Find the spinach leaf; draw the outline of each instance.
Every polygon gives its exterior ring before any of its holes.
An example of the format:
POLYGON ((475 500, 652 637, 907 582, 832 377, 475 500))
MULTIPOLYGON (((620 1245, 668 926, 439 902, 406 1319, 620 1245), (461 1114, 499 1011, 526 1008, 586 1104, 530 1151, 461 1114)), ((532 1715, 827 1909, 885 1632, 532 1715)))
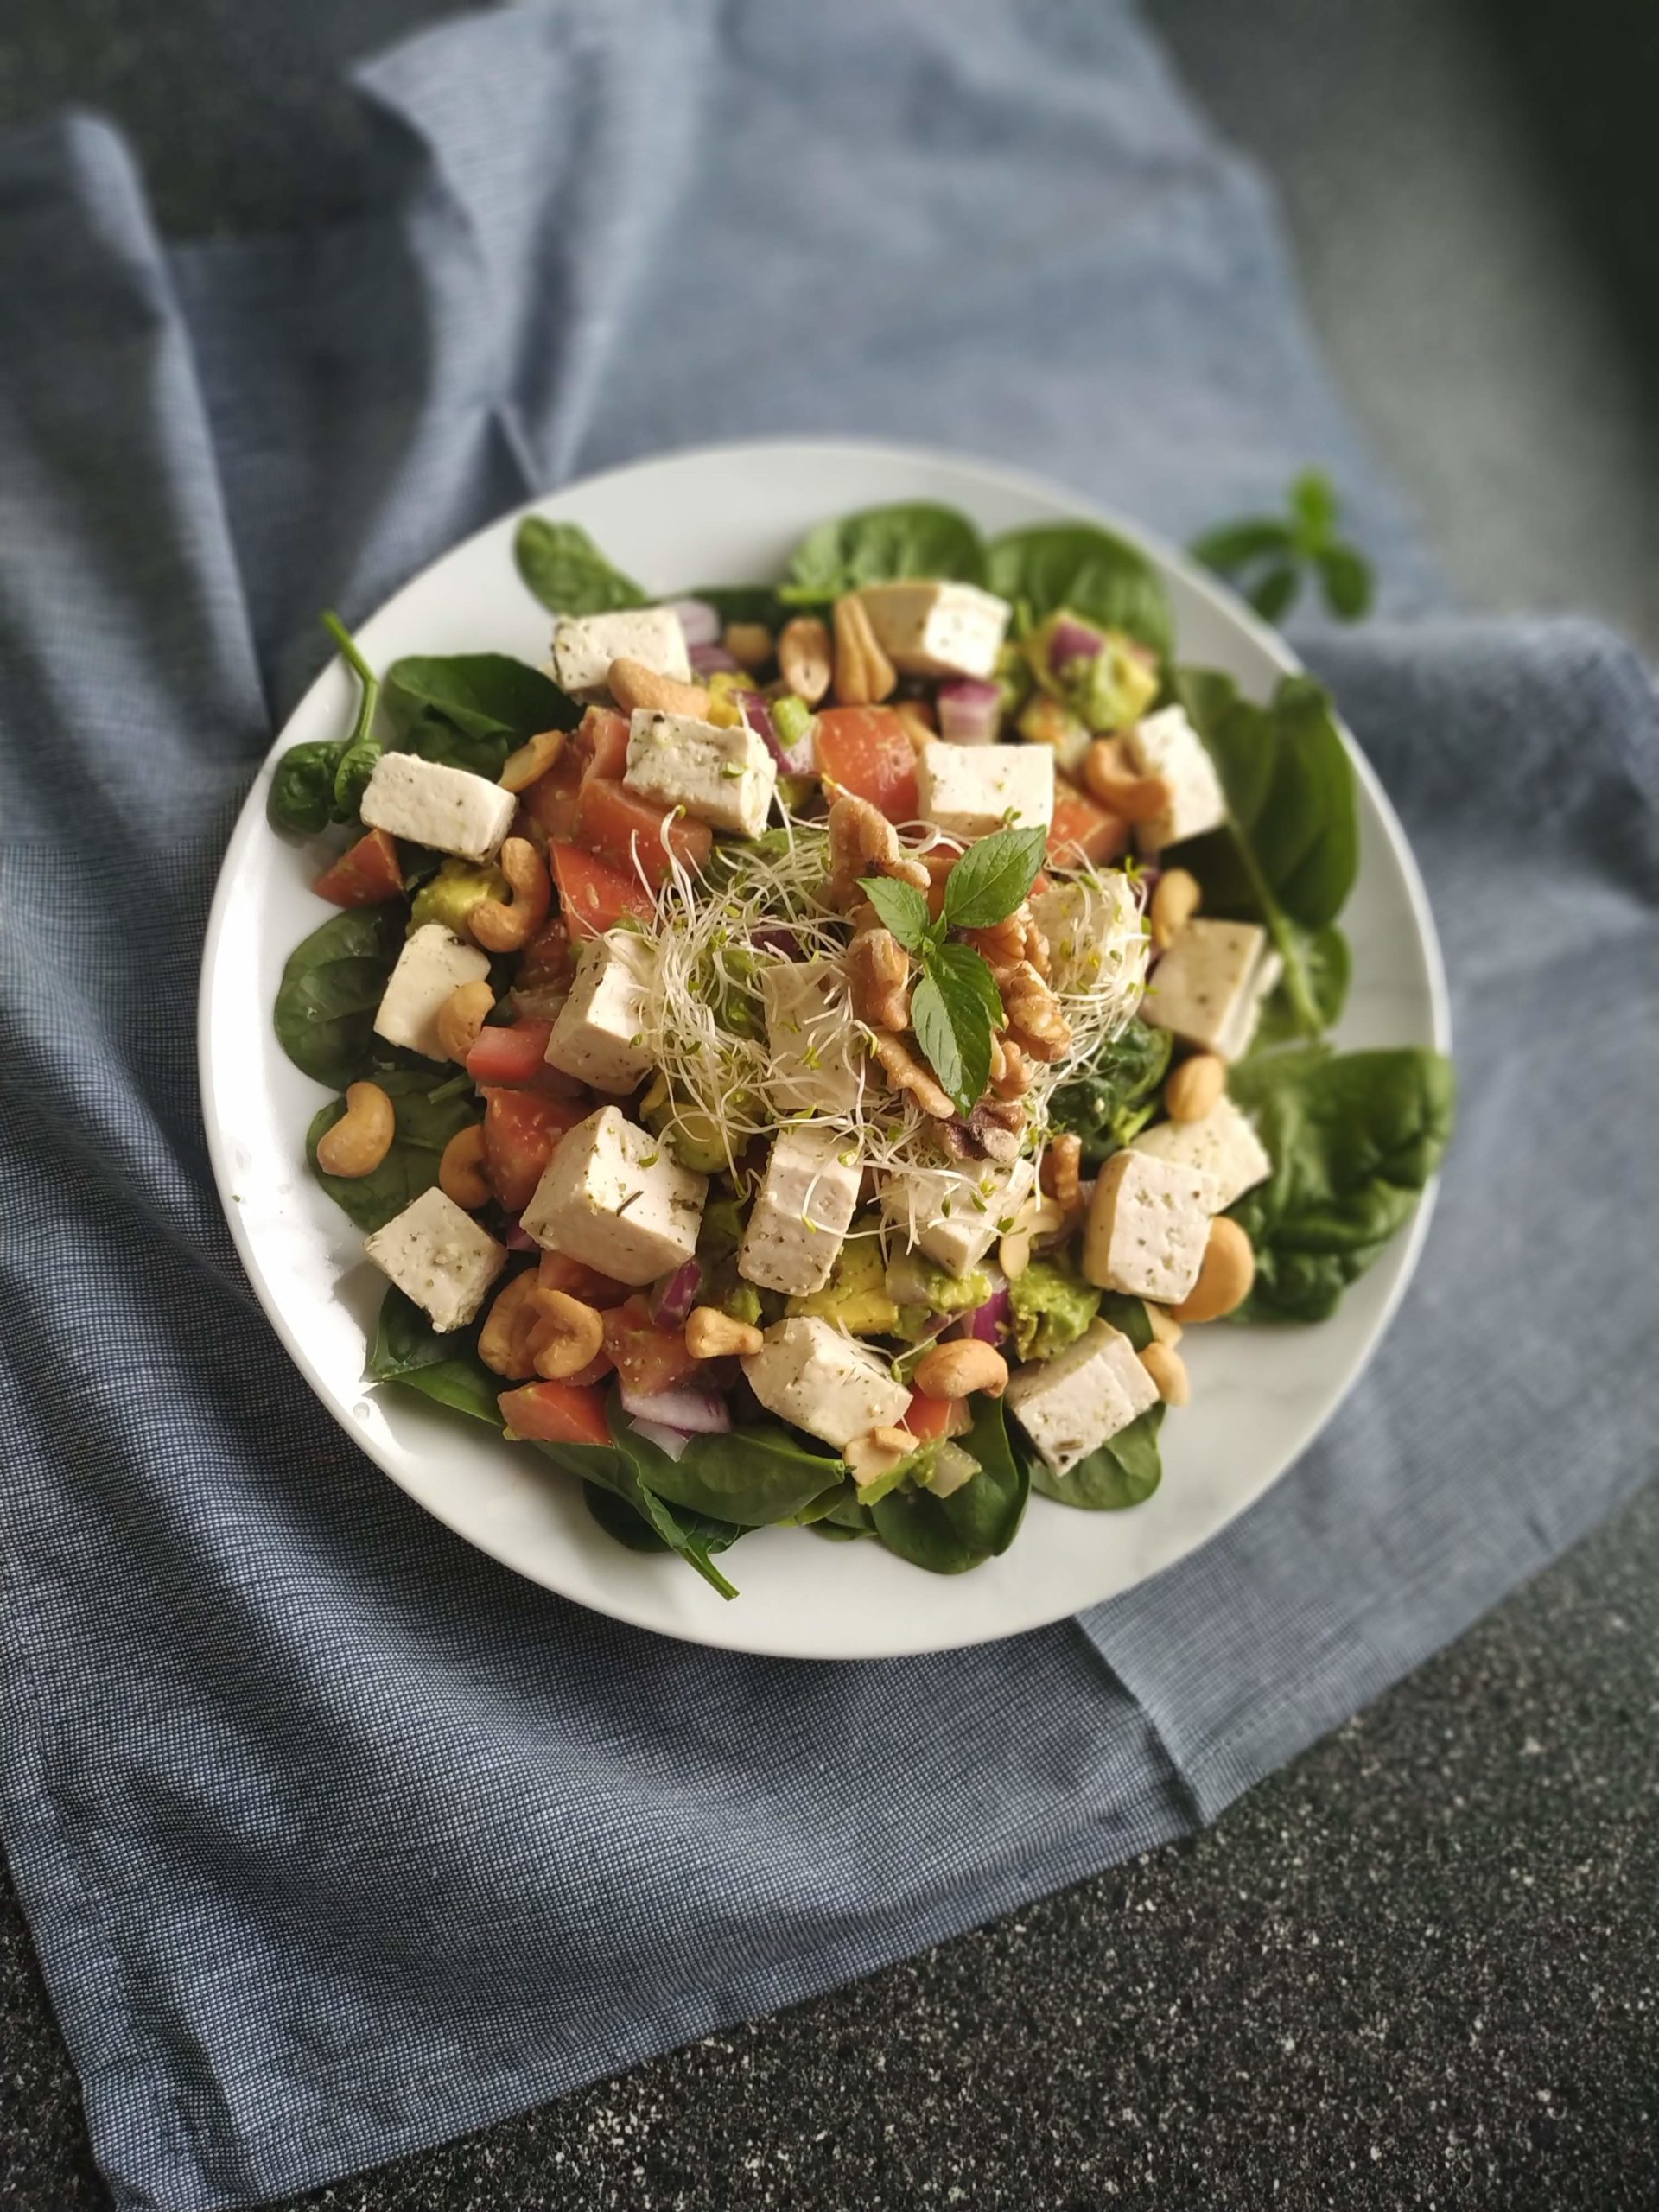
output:
POLYGON ((290 1059, 307 1075, 335 1089, 343 1089, 359 1072, 371 1051, 374 1014, 404 943, 404 912, 400 904, 351 909, 333 917, 302 941, 288 960, 275 1004, 274 1019, 277 1038, 290 1059))
POLYGON ((1152 1326, 1145 1302, 1138 1297, 1107 1290, 1102 1294, 1096 1317, 1125 1335, 1137 1352, 1143 1351, 1154 1341, 1152 1326))
POLYGON ((1078 523, 1038 525, 1006 533, 988 548, 986 579, 989 590, 1019 606, 1025 625, 1031 626, 1063 607, 1101 626, 1122 632, 1166 658, 1173 645, 1173 622, 1166 595, 1156 568, 1132 545, 1094 524, 1078 523))
POLYGON ((1230 1071, 1228 1087, 1238 1105, 1253 1118, 1274 1165, 1271 1175, 1230 1210, 1249 1237, 1257 1256, 1255 1286, 1235 1319, 1316 1321, 1332 1313, 1344 1288, 1370 1266, 1408 1216, 1443 1155, 1455 1119, 1455 1073, 1445 1056, 1420 1047, 1338 1054, 1313 1048, 1250 1058, 1230 1071))
POLYGON ((1029 1493, 1030 1479, 1026 1462, 1010 1446, 1001 1400, 981 1399, 971 1431, 962 1440, 963 1448, 980 1462, 981 1471, 957 1491, 942 1498, 923 1490, 900 1486, 868 1508, 878 1536, 889 1550, 912 1564, 938 1574, 963 1573, 1006 1551, 1018 1531, 1029 1493))
POLYGON ((973 524, 954 509, 914 501, 866 510, 819 525, 798 545, 778 597, 789 605, 820 605, 870 583, 903 578, 949 579, 982 583, 985 573, 985 548, 973 524))
POLYGON ((697 600, 714 607, 723 626, 734 623, 760 623, 775 631, 786 613, 780 605, 776 585, 701 585, 676 596, 697 600))
POLYGON ((831 1542, 844 1543, 859 1540, 862 1536, 874 1533, 873 1529, 867 1529, 826 1517, 809 1524, 810 1533, 831 1542))
POLYGON ((339 741, 315 740, 290 747, 277 762, 267 795, 267 819, 274 829, 296 835, 316 836, 333 821, 336 774, 343 747, 339 741))
POLYGON ((620 1414, 613 1414, 613 1433, 652 1489, 673 1505, 744 1527, 768 1525, 800 1516, 827 1490, 832 1490, 843 1471, 840 1458, 812 1448, 804 1436, 769 1421, 741 1426, 723 1435, 695 1436, 677 1460, 627 1427, 620 1414))
POLYGON ((575 728, 582 710, 541 671, 504 654, 486 653, 439 657, 409 657, 394 663, 385 676, 386 712, 405 747, 423 758, 496 779, 509 753, 541 731, 575 728))
POLYGON ((1152 1116, 1172 1054, 1173 1040, 1171 1033, 1153 1027, 1135 1017, 1115 1039, 1103 1046, 1090 1066, 1057 1089, 1050 1103, 1049 1117, 1052 1128, 1081 1136, 1084 1162, 1095 1166, 1127 1144, 1152 1116))
POLYGON ((632 1512, 662 1547, 679 1555, 722 1597, 733 1599, 738 1591, 713 1564, 714 1553, 726 1548, 743 1532, 734 1525, 673 1506, 658 1494, 643 1478, 635 1447, 645 1443, 627 1429, 613 1395, 607 1409, 613 1442, 607 1446, 537 1440, 537 1448, 565 1472, 610 1493, 632 1512))
POLYGON ((521 577, 532 593, 556 614, 578 616, 640 607, 650 602, 641 587, 611 564, 578 524, 531 517, 521 523, 514 539, 514 556, 521 577))
POLYGON ((588 1480, 582 1484, 584 1501, 592 1517, 609 1535, 626 1548, 640 1553, 659 1553, 694 1547, 705 1564, 714 1554, 727 1550, 746 1532, 705 1516, 677 1510, 674 1516, 683 1544, 672 1544, 652 1522, 618 1494, 588 1480))
POLYGON ((484 1364, 475 1353, 475 1331, 437 1333, 423 1311, 396 1287, 389 1287, 382 1304, 369 1357, 369 1372, 376 1380, 400 1383, 500 1430, 504 1426, 496 1400, 504 1381, 484 1364))
POLYGON ((1028 1456, 1032 1488, 1058 1503, 1085 1510, 1117 1510, 1143 1503, 1160 1485, 1161 1469, 1158 1435, 1165 1408, 1160 1402, 1062 1475, 1056 1475, 1034 1452, 1028 1456))
POLYGON ((456 1134, 479 1118, 479 1107, 469 1084, 455 1088, 453 1074, 429 1069, 375 1069, 371 1077, 393 1101, 397 1125, 393 1141, 382 1163, 368 1175, 348 1179, 329 1174, 317 1164, 319 1141, 346 1111, 344 1096, 320 1109, 307 1131, 307 1154, 313 1173, 327 1195, 366 1233, 378 1229, 436 1182, 443 1148, 456 1134))
POLYGON ((337 614, 327 611, 321 619, 346 663, 358 677, 360 687, 359 709, 352 730, 340 752, 335 771, 333 795, 335 820, 354 819, 383 747, 373 728, 381 683, 337 614))
MULTIPOLYGON (((1301 944, 1301 965, 1321 1027, 1328 1030, 1339 1020, 1346 999, 1351 977, 1351 958, 1347 939, 1339 927, 1333 924, 1317 932, 1300 932, 1294 923, 1285 926, 1297 934, 1301 944)), ((1296 1008, 1282 980, 1267 997, 1250 1050, 1254 1052, 1300 1039, 1296 1008)))

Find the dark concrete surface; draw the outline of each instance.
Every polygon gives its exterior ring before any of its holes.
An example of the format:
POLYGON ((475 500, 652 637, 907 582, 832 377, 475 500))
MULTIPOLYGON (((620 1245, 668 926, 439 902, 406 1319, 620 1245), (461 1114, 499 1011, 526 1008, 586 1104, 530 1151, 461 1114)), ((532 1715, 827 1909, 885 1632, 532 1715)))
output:
MULTIPOLYGON (((303 2201, 316 2212, 751 2212, 751 2208, 1031 2208, 1031 2212, 1503 2208, 1503 2212, 1650 2212, 1659 2193, 1659 1494, 1652 1494, 1336 1737, 1257 1789, 1205 1836, 1102 1877, 828 1999, 699 2044, 525 2118, 303 2201)), ((1646 0, 1582 0, 1566 41, 1558 9, 1477 0, 1151 0, 1148 10, 1224 127, 1263 162, 1283 192, 1317 322, 1351 398, 1390 466, 1417 495, 1447 571, 1471 604, 1580 606, 1659 642, 1650 382, 1659 233, 1643 162, 1659 59, 1646 0)), ((10 0, 0 18, 0 124, 73 99, 114 112, 138 144, 162 219, 177 232, 254 227, 351 207, 362 124, 336 81, 344 60, 443 11, 426 0, 10 0), (286 181, 297 132, 315 154, 301 206, 286 181)), ((106 2202, 88 2160, 77 2094, 10 1893, 0 1886, 0 2212, 87 2212, 106 2202)))

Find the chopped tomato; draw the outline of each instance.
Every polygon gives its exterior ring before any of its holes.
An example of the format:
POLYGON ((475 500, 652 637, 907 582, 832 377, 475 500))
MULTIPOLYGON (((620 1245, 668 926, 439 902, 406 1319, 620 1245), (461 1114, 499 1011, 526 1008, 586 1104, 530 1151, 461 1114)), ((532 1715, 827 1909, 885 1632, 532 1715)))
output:
POLYGON ((545 1052, 552 1025, 549 1020, 524 1020, 510 1025, 487 1025, 480 1030, 466 1062, 467 1073, 480 1085, 524 1086, 535 1083, 546 1065, 545 1052))
POLYGON ((514 989, 518 993, 568 986, 574 968, 569 929, 561 917, 550 919, 524 946, 514 975, 514 989))
POLYGON ((1082 861, 1103 863, 1121 857, 1128 847, 1130 833, 1127 822, 1100 807, 1093 798, 1062 779, 1057 779, 1053 815, 1047 842, 1047 858, 1057 866, 1075 867, 1082 861))
POLYGON ((642 883, 572 843, 553 842, 549 850, 563 915, 573 938, 603 933, 626 915, 648 919, 653 910, 651 893, 642 883))
POLYGON ((645 1395, 653 1395, 683 1385, 697 1370, 700 1363, 687 1351, 683 1332, 664 1330, 652 1320, 645 1297, 636 1293, 604 1317, 604 1346, 614 1363, 624 1387, 645 1395))
POLYGON ((963 1433, 972 1425, 967 1401, 937 1398, 918 1391, 912 1393, 911 1402, 899 1425, 919 1440, 931 1440, 963 1433))
POLYGON ((608 1446, 611 1440, 606 1417, 604 1392, 594 1385, 557 1381, 540 1381, 500 1393, 496 1402, 512 1435, 534 1440, 608 1446))
POLYGON ((529 1202, 562 1136, 588 1116, 586 1106, 531 1090, 493 1088, 486 1090, 484 1127, 484 1173, 498 1200, 509 1213, 519 1213, 529 1202))
POLYGON ((670 810, 633 792, 620 782, 592 775, 584 781, 579 800, 579 842, 631 879, 642 873, 654 889, 669 879, 671 853, 692 872, 699 871, 712 849, 713 835, 709 826, 678 810, 670 810))
POLYGON ((400 896, 404 887, 396 842, 387 831, 377 829, 368 831, 336 860, 312 887, 319 896, 344 908, 385 902, 400 896))
POLYGON ((599 1383, 613 1372, 613 1363, 608 1355, 601 1349, 590 1362, 570 1376, 562 1378, 567 1387, 584 1388, 599 1383))
POLYGON ((602 1311, 620 1306, 631 1295, 627 1287, 571 1257, 556 1251, 544 1251, 538 1267, 538 1282, 542 1287, 563 1292, 602 1311))
POLYGON ((901 716, 893 709, 882 707, 846 707, 827 709, 817 717, 817 758, 820 776, 843 791, 868 799, 893 823, 915 821, 919 804, 914 745, 901 716))
POLYGON ((594 706, 588 709, 574 740, 582 763, 582 783, 596 779, 620 780, 626 768, 630 726, 629 718, 613 709, 594 706))
POLYGON ((576 821, 576 799, 584 771, 591 755, 579 745, 579 733, 573 734, 550 770, 519 794, 519 817, 527 817, 547 838, 567 842, 575 834, 576 821))

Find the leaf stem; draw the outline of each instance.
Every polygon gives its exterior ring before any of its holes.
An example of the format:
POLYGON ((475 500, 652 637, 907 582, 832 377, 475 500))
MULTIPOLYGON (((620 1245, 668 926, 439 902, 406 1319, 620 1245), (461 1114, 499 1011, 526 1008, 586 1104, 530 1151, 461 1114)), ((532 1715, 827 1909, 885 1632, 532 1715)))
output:
POLYGON ((359 677, 361 687, 359 711, 347 745, 355 744, 366 735, 372 725, 380 689, 380 679, 367 662, 353 638, 337 614, 329 609, 321 614, 321 621, 340 651, 340 656, 359 677))

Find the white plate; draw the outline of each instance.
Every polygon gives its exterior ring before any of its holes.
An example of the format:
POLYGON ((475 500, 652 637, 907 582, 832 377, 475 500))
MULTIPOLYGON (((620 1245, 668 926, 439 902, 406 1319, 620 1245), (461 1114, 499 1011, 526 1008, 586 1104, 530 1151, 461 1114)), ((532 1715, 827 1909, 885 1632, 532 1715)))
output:
MULTIPOLYGON (((408 1393, 365 1387, 365 1342, 384 1284, 362 1258, 360 1236, 308 1177, 302 1135, 323 1095, 278 1048, 270 1013, 286 956, 328 912, 308 889, 318 856, 270 833, 264 815, 271 765, 294 742, 340 734, 353 711, 352 685, 334 662, 301 702, 251 791, 226 858, 210 920, 202 973, 200 1045, 206 1124, 219 1187, 245 1268, 277 1334, 320 1398, 390 1477, 457 1534, 529 1578, 600 1611, 671 1636, 734 1649, 804 1658, 870 1658, 958 1646, 1034 1628, 1133 1586, 1194 1550, 1265 1491, 1328 1421, 1377 1343, 1414 1265, 1430 1202, 1328 1321, 1312 1329, 1211 1330, 1187 1338, 1193 1401, 1164 1424, 1162 1487, 1139 1509, 1087 1515, 1035 1497, 1010 1554, 962 1578, 931 1577, 870 1542, 831 1546, 796 1529, 750 1535, 723 1562, 742 1594, 726 1603, 678 1561, 624 1550, 593 1524, 576 1490, 539 1458, 408 1393)), ((1143 548, 1165 574, 1183 658, 1226 670, 1256 699, 1297 664, 1281 639, 1168 547, 1061 488, 938 454, 838 442, 765 442, 677 454, 594 477, 522 511, 581 522, 610 557, 653 590, 773 577, 805 529, 825 518, 891 499, 930 499, 963 508, 987 531, 1091 513, 1143 548)), ((1344 918, 1354 950, 1354 983, 1339 1035, 1347 1046, 1449 1043, 1439 948, 1420 880, 1392 810, 1357 748, 1362 852, 1359 881, 1344 918)), ((506 516, 432 565, 359 628, 362 648, 378 667, 401 655, 499 649, 538 664, 546 658, 550 618, 518 580, 511 555, 518 514, 506 516)))

